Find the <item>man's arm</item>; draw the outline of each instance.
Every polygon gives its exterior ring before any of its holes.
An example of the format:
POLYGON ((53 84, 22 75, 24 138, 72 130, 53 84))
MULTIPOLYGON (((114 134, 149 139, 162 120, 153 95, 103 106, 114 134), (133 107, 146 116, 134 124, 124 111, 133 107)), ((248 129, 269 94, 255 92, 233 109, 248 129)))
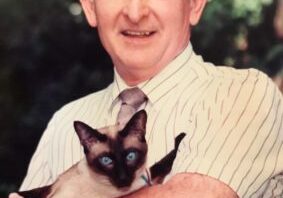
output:
POLYGON ((148 187, 138 191, 130 195, 126 196, 126 198, 140 198, 144 197, 159 198, 169 198, 173 197, 180 198, 185 198, 189 197, 196 198, 237 198, 238 196, 230 187, 222 182, 211 177, 195 173, 181 173, 176 175, 169 180, 165 184, 148 187))
MULTIPOLYGON (((238 198, 237 194, 227 185, 213 178, 199 174, 193 173, 180 173, 171 178, 169 181, 161 185, 157 185, 145 188, 142 189, 125 197, 126 198, 142 198, 146 197, 157 198, 170 198, 174 197, 179 198, 185 198, 189 197, 196 198, 238 198)), ((14 194, 9 196, 9 198, 22 198, 14 194)))

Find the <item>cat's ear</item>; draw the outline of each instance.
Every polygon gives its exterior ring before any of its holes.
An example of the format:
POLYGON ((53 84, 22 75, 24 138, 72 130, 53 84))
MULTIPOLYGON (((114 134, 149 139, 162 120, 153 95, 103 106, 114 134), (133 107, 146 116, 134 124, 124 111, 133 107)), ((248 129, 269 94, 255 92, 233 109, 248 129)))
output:
POLYGON ((80 121, 74 121, 74 127, 77 134, 79 138, 81 143, 84 147, 89 148, 90 145, 96 142, 102 142, 106 141, 107 137, 103 134, 102 134, 96 130, 92 128, 86 124, 80 121))
POLYGON ((141 135, 145 135, 146 128, 147 116, 146 112, 145 110, 141 110, 139 111, 133 115, 133 116, 126 125, 122 133, 123 136, 127 136, 129 133, 134 132, 134 133, 139 132, 143 134, 141 135))

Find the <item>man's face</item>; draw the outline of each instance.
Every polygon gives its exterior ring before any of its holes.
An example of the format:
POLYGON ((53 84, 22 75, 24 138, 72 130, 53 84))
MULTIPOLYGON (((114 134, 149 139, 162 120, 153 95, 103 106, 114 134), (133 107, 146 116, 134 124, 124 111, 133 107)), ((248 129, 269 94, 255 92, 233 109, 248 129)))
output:
POLYGON ((205 3, 205 0, 92 0, 81 0, 86 14, 91 25, 97 26, 100 38, 105 48, 110 55, 115 66, 121 75, 130 71, 144 71, 148 70, 153 76, 157 73, 181 52, 188 44, 190 36, 190 25, 195 25, 197 22, 205 3), (89 7, 88 13, 83 5, 88 3, 89 7))

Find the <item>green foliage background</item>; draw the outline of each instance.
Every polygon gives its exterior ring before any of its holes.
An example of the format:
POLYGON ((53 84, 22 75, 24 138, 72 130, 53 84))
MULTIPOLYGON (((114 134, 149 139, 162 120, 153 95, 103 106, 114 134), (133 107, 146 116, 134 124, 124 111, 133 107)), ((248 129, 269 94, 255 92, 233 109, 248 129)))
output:
MULTIPOLYGON (((87 24, 77 2, 72 0, 0 0, 0 130, 0 197, 5 197, 7 193, 18 188, 24 176, 30 158, 46 125, 52 114, 64 104, 70 101, 106 86, 112 79, 112 67, 110 59, 101 46, 95 29, 91 29, 87 24)), ((233 65, 238 68, 250 67, 252 66, 264 70, 266 56, 272 48, 278 45, 282 45, 282 41, 275 37, 272 25, 276 1, 232 0, 212 0, 208 4, 201 22, 194 30, 192 40, 195 50, 204 56, 205 60, 222 65, 233 65), (247 43, 249 47, 242 47, 247 43)))

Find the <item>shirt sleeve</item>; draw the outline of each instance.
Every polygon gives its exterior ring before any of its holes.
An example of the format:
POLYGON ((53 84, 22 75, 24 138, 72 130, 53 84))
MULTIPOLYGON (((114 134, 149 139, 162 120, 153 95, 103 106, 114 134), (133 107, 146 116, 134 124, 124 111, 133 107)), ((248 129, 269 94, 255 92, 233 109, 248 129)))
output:
POLYGON ((265 192, 268 186, 272 186, 276 185, 276 192, 282 192, 282 177, 275 177, 283 173, 283 102, 282 95, 277 87, 263 73, 252 71, 248 71, 246 79, 240 82, 233 80, 224 83, 218 81, 214 83, 217 88, 212 89, 207 93, 206 98, 200 102, 196 110, 192 126, 189 130, 190 135, 187 135, 181 144, 172 169, 172 174, 183 172, 195 172, 211 176, 220 180, 227 184, 241 197, 257 197, 265 192))
POLYGON ((27 173, 20 188, 21 192, 23 190, 27 190, 47 185, 51 183, 52 181, 52 177, 50 169, 50 158, 49 158, 51 150, 51 140, 53 133, 54 135, 55 127, 55 116, 53 116, 42 136, 37 147, 37 148, 32 157, 28 168, 27 173))

